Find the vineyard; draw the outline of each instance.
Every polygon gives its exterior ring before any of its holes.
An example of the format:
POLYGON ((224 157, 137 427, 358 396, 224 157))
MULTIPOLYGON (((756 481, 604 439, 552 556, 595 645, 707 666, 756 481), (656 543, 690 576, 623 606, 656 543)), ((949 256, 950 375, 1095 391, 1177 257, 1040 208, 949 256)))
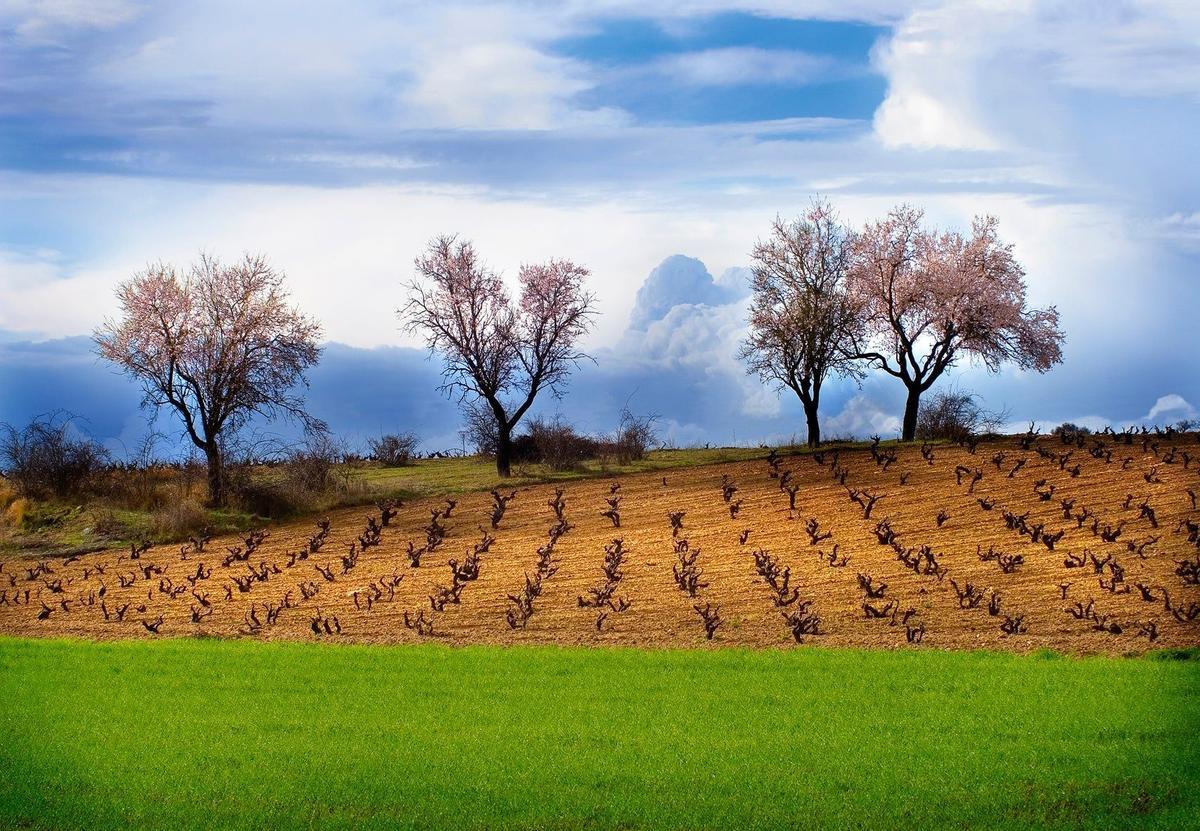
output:
POLYGON ((798 644, 843 647, 1032 650, 1115 654, 1200 645, 1200 442, 1194 434, 1165 433, 1044 436, 1032 434, 959 445, 884 445, 783 456, 772 451, 753 461, 459 495, 452 498, 342 510, 319 520, 265 528, 237 538, 197 538, 182 546, 142 546, 61 559, 11 558, 0 564, 0 634, 104 639, 201 636, 384 643, 431 641, 446 643, 784 647, 798 644))

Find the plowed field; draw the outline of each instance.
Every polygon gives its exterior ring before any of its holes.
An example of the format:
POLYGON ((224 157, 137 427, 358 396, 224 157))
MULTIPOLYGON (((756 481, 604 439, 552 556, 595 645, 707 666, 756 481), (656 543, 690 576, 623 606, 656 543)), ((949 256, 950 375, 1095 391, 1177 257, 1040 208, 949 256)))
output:
POLYGON ((380 511, 353 508, 332 514, 324 542, 311 553, 312 521, 270 528, 248 556, 243 538, 214 538, 202 548, 154 547, 131 559, 129 552, 102 552, 67 561, 12 557, 0 565, 0 633, 97 638, 208 636, 369 642, 524 643, 675 647, 704 645, 756 647, 847 646, 1120 653, 1200 645, 1200 592, 1194 565, 1200 555, 1194 524, 1200 521, 1192 493, 1200 492, 1200 445, 1193 435, 1172 440, 1151 436, 1126 444, 1105 436, 1078 447, 1045 437, 1023 448, 1017 438, 966 448, 906 446, 779 457, 775 466, 761 460, 571 483, 561 491, 567 529, 547 553, 556 487, 547 485, 520 488, 493 530, 491 494, 463 493, 447 517, 444 500, 406 503, 365 550, 359 538, 380 511), (407 551, 427 549, 432 511, 445 536, 412 567, 407 551), (606 547, 620 539, 621 561, 605 570, 606 547), (477 576, 467 561, 486 535, 495 538, 477 558, 477 576), (710 642, 699 607, 717 624, 710 642), (616 498, 620 525, 602 514, 616 498), (668 515, 684 512, 676 534, 668 515), (794 511, 784 487, 796 487, 794 511), (1042 538, 1062 532, 1052 547, 1042 538))

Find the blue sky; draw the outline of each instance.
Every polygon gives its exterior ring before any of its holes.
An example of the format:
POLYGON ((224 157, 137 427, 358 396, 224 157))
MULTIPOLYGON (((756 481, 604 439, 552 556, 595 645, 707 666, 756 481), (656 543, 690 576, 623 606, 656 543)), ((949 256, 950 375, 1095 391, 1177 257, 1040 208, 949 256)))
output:
MULTIPOLYGON (((1027 270, 1032 303, 1059 306, 1068 338, 1064 365, 1045 376, 964 366, 944 383, 976 391, 1018 420, 1167 421, 1194 415, 1200 404, 1200 356, 1193 324, 1200 301, 1200 169, 1192 160, 1200 116, 1200 7, 1164 1, 1075 5, 1052 2, 673 2, 346 4, 0 0, 0 420, 20 421, 55 405, 72 409, 103 440, 131 445, 147 429, 135 389, 91 356, 86 335, 114 308, 114 284, 153 260, 187 263, 203 250, 229 257, 262 250, 287 274, 295 300, 323 321, 330 346, 311 379, 313 408, 351 439, 390 429, 415 429, 435 448, 456 443, 455 409, 435 393, 437 371, 395 321, 412 259, 431 235, 454 231, 474 239, 493 265, 510 277, 522 263, 562 255, 589 265, 602 314, 588 344, 598 363, 580 370, 565 398, 543 402, 591 430, 609 429, 624 402, 660 413, 665 434, 679 443, 777 441, 803 432, 799 407, 747 377, 733 356, 744 325, 747 254, 776 214, 794 214, 820 193, 858 224, 905 200, 924 206, 936 225, 966 227, 975 213, 994 213, 1027 270)), ((900 393, 885 377, 830 389, 824 408, 828 434, 895 432, 900 393)))

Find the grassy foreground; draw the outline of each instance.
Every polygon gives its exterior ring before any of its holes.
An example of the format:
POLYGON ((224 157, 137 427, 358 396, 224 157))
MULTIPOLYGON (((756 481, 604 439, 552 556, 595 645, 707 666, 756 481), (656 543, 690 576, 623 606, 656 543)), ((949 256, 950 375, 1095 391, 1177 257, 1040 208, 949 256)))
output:
POLYGON ((333 646, 197 640, 105 643, 0 639, 0 826, 31 828, 294 828, 824 828, 1195 828, 1200 811, 1200 660, 1022 658, 1008 654, 799 650, 779 652, 333 646))

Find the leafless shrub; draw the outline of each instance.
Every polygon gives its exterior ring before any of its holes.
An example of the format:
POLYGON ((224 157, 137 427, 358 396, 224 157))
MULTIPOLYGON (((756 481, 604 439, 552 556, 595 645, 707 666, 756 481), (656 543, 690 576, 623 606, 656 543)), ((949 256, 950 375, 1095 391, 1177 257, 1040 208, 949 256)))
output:
POLYGON ((7 424, 0 424, 0 469, 22 495, 29 497, 69 497, 81 493, 101 470, 108 460, 108 453, 99 444, 79 434, 74 424, 76 418, 63 410, 35 417, 23 429, 7 424))
POLYGON ((420 610, 415 616, 411 616, 409 611, 405 610, 403 614, 403 620, 405 627, 416 631, 418 635, 425 637, 432 636, 434 632, 433 622, 431 618, 426 618, 425 610, 420 610))
POLYGON ((540 417, 530 420, 525 433, 513 440, 513 459, 519 462, 544 464, 556 471, 577 470, 588 458, 595 458, 599 453, 599 446, 596 440, 578 433, 559 415, 550 420, 540 417))
POLYGON ((822 634, 820 630, 821 618, 816 614, 801 610, 781 613, 793 635, 796 642, 801 644, 805 635, 818 635, 822 634))
POLYGON ((416 448, 420 441, 418 437, 411 431, 398 434, 386 434, 376 438, 369 439, 368 444, 371 458, 385 467, 399 467, 411 465, 416 453, 416 448))
POLYGON ((394 518, 402 504, 400 500, 389 500, 376 501, 376 506, 380 512, 380 527, 388 527, 392 518, 394 518))
POLYGON ((685 592, 691 597, 696 597, 700 589, 707 587, 709 583, 701 582, 702 570, 696 564, 701 548, 690 549, 686 539, 678 541, 684 545, 676 544, 677 561, 672 567, 674 579, 679 589, 685 592))
POLYGON ((536 573, 533 579, 526 575, 524 587, 518 595, 507 595, 512 607, 506 611, 506 622, 511 629, 524 628, 534 611, 533 605, 534 601, 541 593, 541 575, 536 573))
POLYGON ((884 597, 888 585, 884 583, 875 584, 871 576, 860 573, 857 576, 857 581, 860 588, 864 593, 865 597, 872 599, 878 599, 884 597))
POLYGON ((516 490, 512 490, 508 495, 504 495, 498 489, 492 489, 490 493, 493 499, 493 508, 491 516, 491 528, 497 529, 507 509, 508 504, 517 494, 516 490))
POLYGON ((1195 558, 1189 559, 1177 560, 1176 565, 1175 574, 1180 577, 1186 585, 1200 585, 1200 553, 1195 558))
POLYGON ((990 412, 979 406, 977 394, 952 390, 937 393, 921 404, 917 418, 916 437, 923 440, 943 439, 958 442, 965 442, 968 438, 982 433, 993 432, 1007 420, 1008 414, 1004 412, 990 412))
POLYGON ((1002 632, 1007 635, 1021 634, 1027 632, 1027 627, 1024 621, 1024 615, 1017 615, 1015 616, 1006 616, 1004 621, 1000 627, 1002 632))
POLYGON ((427 552, 426 546, 416 547, 413 541, 409 540, 407 544, 406 556, 410 564, 410 568, 419 568, 422 556, 427 552))
POLYGON ((555 490, 555 497, 547 503, 554 513, 557 520, 564 521, 564 516, 566 504, 564 497, 564 489, 558 486, 555 490))
POLYGON ((621 411, 617 429, 611 443, 618 464, 625 465, 644 459, 648 451, 657 442, 656 423, 658 418, 657 414, 636 415, 626 406, 621 411))
POLYGON ((677 538, 683 529, 683 522, 686 512, 682 511, 668 512, 668 518, 671 524, 672 530, 672 537, 677 538))
MULTIPOLYGON (((752 552, 757 573, 764 579, 774 592, 773 601, 775 606, 780 607, 790 606, 797 603, 799 596, 798 590, 790 587, 790 567, 781 567, 777 560, 765 549, 759 549, 752 552)), ((803 612, 812 601, 805 601, 797 608, 797 612, 803 612)))
POLYGON ((818 520, 814 518, 809 518, 806 523, 806 532, 810 540, 811 545, 817 545, 822 541, 832 537, 832 531, 821 532, 819 526, 818 520))
POLYGON ((701 618, 705 631, 706 639, 712 640, 716 631, 722 623, 719 613, 719 606, 715 606, 710 603, 706 603, 704 607, 697 605, 692 606, 696 612, 701 618))
POLYGON ((978 607, 984 598, 984 592, 980 589, 969 582, 960 588, 956 581, 951 578, 950 581, 956 595, 958 602, 960 608, 967 609, 978 607))
POLYGON ((864 615, 867 619, 883 619, 890 618, 895 610, 896 606, 895 601, 890 601, 882 607, 866 602, 862 604, 864 615))
POLYGON ((608 508, 600 513, 611 521, 614 528, 619 527, 621 523, 619 510, 621 498, 618 494, 607 498, 608 508))
POLYGON ((345 454, 345 448, 325 431, 315 431, 309 435, 301 445, 292 449, 286 456, 283 468, 286 481, 293 487, 304 493, 324 493, 329 489, 333 481, 333 473, 337 465, 343 461, 345 454))

